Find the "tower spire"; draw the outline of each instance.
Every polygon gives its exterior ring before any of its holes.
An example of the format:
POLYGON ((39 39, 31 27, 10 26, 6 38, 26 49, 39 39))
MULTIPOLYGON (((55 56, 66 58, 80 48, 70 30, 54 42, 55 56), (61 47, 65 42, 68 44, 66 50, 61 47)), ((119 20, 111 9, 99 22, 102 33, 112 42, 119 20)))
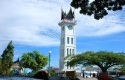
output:
POLYGON ((64 13, 62 7, 61 10, 61 20, 64 19, 64 13))
POLYGON ((72 8, 70 8, 69 12, 66 14, 61 7, 61 20, 66 19, 71 20, 75 18, 74 15, 74 11, 73 13, 72 8))

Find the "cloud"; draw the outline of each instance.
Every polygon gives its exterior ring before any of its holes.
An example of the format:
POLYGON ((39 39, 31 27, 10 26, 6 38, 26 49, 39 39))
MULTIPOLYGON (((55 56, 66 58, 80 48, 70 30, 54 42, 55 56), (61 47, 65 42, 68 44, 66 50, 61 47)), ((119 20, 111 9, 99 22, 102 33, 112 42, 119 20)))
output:
POLYGON ((51 7, 49 6, 40 5, 39 3, 28 3, 21 1, 16 1, 12 0, 7 2, 3 2, 4 4, 0 7, 2 7, 7 9, 1 9, 2 14, 1 12, 0 14, 1 14, 0 22, 1 20, 0 27, 0 40, 4 41, 11 40, 15 41, 19 44, 24 44, 36 46, 44 46, 59 45, 59 41, 58 36, 56 37, 52 37, 57 35, 55 35, 59 30, 59 28, 56 21, 58 20, 55 16, 54 18, 54 14, 57 14, 57 12, 50 11, 51 9, 51 7), (44 33, 46 33, 46 34, 47 35, 43 34, 44 33), (47 33, 45 32, 49 32, 47 33))
MULTIPOLYGON (((1 46, 5 45, 6 44, 11 40, 13 40, 15 44, 27 45, 36 46, 59 46, 60 38, 60 28, 58 25, 59 21, 60 23, 61 7, 65 10, 64 11, 68 12, 70 8, 70 2, 72 1, 64 0, 21 0, 2 0, 1 2, 0 0, 1 5, 0 6, 0 42, 1 46)), ((120 23, 121 21, 119 17, 119 15, 110 15, 107 17, 101 20, 96 21, 98 20, 93 19, 93 17, 86 16, 79 14, 79 10, 74 10, 75 12, 75 16, 77 21, 77 25, 75 26, 76 30, 77 37, 90 36, 102 36, 109 35, 120 32, 125 31, 125 27, 120 23)))
POLYGON ((125 18, 122 17, 124 16, 125 16, 125 14, 124 14, 123 13, 121 17, 121 12, 122 13, 124 12, 124 8, 123 11, 113 12, 109 12, 109 15, 104 17, 104 18, 99 20, 95 20, 93 16, 89 16, 91 17, 85 15, 79 14, 78 9, 76 12, 77 25, 74 27, 76 27, 76 31, 77 37, 78 37, 90 36, 88 37, 96 36, 94 37, 99 36, 106 36, 122 32, 125 32, 124 22, 125 18))

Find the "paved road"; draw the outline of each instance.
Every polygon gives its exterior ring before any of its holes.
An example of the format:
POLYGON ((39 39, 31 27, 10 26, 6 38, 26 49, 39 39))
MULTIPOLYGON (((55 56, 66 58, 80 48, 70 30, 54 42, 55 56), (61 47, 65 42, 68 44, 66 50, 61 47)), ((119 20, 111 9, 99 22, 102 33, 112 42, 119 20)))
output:
POLYGON ((42 79, 37 79, 25 77, 0 77, 0 80, 40 80, 42 79))
POLYGON ((96 78, 89 78, 77 77, 81 80, 99 80, 96 78))

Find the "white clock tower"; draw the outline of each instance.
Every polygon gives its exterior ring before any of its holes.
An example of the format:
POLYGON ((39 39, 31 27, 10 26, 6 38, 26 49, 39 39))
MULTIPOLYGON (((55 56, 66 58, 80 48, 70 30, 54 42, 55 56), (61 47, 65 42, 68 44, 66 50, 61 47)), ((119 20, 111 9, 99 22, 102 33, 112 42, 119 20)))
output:
POLYGON ((75 27, 76 23, 74 16, 74 13, 71 8, 70 11, 67 13, 65 13, 62 9, 61 18, 61 22, 59 22, 59 26, 61 26, 61 36, 60 40, 61 38, 60 42, 61 40, 60 45, 60 61, 59 59, 60 62, 59 67, 61 71, 71 71, 75 70, 75 67, 71 67, 66 65, 66 61, 67 62, 69 61, 64 59, 67 55, 75 55, 76 53, 76 39, 74 25, 75 27))

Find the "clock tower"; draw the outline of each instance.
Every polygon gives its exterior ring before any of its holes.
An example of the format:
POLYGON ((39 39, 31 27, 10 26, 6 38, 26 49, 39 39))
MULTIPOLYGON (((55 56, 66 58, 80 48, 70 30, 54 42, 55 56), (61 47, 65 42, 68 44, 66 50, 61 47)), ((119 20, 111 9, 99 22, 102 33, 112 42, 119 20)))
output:
POLYGON ((61 16, 61 22, 59 22, 59 26, 61 27, 61 31, 60 46, 60 54, 59 67, 61 71, 71 71, 75 70, 75 67, 71 67, 66 65, 66 61, 67 62, 69 61, 65 59, 66 56, 71 55, 72 56, 76 54, 76 41, 75 30, 74 26, 76 25, 75 16, 74 18, 74 13, 71 8, 68 13, 65 13, 62 9, 61 16))

